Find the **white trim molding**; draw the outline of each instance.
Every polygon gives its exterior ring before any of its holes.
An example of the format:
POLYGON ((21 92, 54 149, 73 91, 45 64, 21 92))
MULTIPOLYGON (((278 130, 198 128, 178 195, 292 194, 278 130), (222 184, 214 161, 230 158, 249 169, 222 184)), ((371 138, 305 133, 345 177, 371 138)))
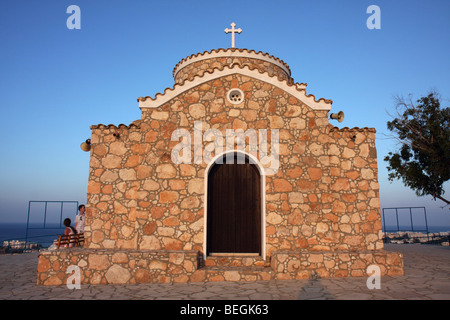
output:
POLYGON ((316 101, 314 94, 306 95, 305 84, 290 84, 285 80, 280 80, 275 76, 271 76, 266 72, 262 72, 256 69, 251 69, 247 66, 242 66, 234 65, 231 67, 227 66, 222 69, 216 69, 211 72, 206 72, 201 76, 196 76, 192 80, 183 82, 182 84, 175 84, 173 88, 166 88, 163 93, 156 93, 155 98, 147 97, 142 97, 138 98, 140 109, 155 108, 160 107, 177 96, 199 85, 212 80, 234 74, 238 74, 253 78, 270 84, 283 90, 290 94, 314 110, 331 110, 332 101, 321 98, 316 101))

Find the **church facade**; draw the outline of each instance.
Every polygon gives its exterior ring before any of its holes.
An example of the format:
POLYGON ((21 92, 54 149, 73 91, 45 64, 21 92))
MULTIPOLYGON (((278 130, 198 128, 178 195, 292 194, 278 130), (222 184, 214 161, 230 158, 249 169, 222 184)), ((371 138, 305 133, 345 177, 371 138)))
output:
POLYGON ((403 275, 403 259, 401 254, 383 250, 375 137, 375 128, 337 128, 329 123, 332 101, 306 93, 307 84, 294 82, 289 66, 283 61, 266 53, 251 50, 230 48, 209 51, 190 56, 180 61, 173 70, 175 85, 152 97, 142 97, 137 100, 142 113, 141 118, 128 125, 92 125, 89 178, 87 193, 87 216, 84 247, 42 252, 39 257, 38 284, 49 285, 64 284, 68 277, 67 268, 72 265, 80 267, 81 283, 92 284, 161 282, 240 281, 329 277, 367 276, 367 266, 378 265, 382 275, 403 275))

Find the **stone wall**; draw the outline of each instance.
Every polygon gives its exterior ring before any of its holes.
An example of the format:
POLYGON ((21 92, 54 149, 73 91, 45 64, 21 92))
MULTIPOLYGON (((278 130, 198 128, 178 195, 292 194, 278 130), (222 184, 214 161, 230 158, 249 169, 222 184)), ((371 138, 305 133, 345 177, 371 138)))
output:
MULTIPOLYGON (((63 284, 68 275, 64 272, 70 264, 82 268, 83 283, 121 283, 211 281, 243 281, 321 277, 363 276, 369 263, 379 265, 383 274, 394 275, 403 274, 402 255, 383 251, 375 138, 375 130, 366 128, 336 128, 329 124, 327 107, 332 101, 318 99, 305 93, 305 85, 296 86, 282 68, 256 59, 232 57, 202 60, 188 65, 177 72, 177 81, 188 81, 190 75, 216 71, 232 63, 247 64, 246 70, 238 68, 203 81, 198 77, 187 90, 165 90, 169 98, 156 108, 142 107, 142 118, 129 125, 92 125, 90 170, 87 193, 85 240, 84 247, 42 253, 39 259, 38 284, 63 284), (267 153, 272 155, 271 144, 277 133, 279 140, 279 158, 274 169, 273 162, 259 168, 266 171, 263 189, 265 200, 263 206, 263 256, 258 258, 222 258, 206 257, 205 193, 210 161, 203 161, 208 152, 214 157, 214 142, 202 134, 209 129, 217 129, 225 138, 227 130, 268 130, 267 153), (193 145, 197 137, 194 129, 201 130, 199 146, 191 148, 191 162, 176 164, 172 159, 172 151, 181 141, 170 139, 176 129, 186 129, 193 145), (240 104, 232 104, 225 95, 234 87, 243 91, 244 99, 240 104), (248 75, 257 75, 252 68, 270 73, 262 81, 248 75), (301 101, 317 102, 316 111, 301 101)), ((243 150, 261 160, 258 153, 248 149, 248 143, 243 150)))
POLYGON ((379 267, 381 276, 387 275, 392 276, 403 275, 403 256, 395 252, 386 252, 381 250, 367 251, 315 251, 299 250, 301 251, 278 251, 272 256, 271 265, 275 273, 275 279, 281 280, 341 277, 361 277, 368 276, 368 267, 374 265, 379 267))
MULTIPOLYGON (((266 176, 266 227, 266 244, 268 256, 272 251, 301 249, 316 250, 382 249, 375 141, 375 131, 371 129, 337 129, 329 125, 327 111, 313 111, 297 99, 272 85, 240 75, 233 75, 202 84, 178 96, 158 109, 142 109, 142 119, 129 126, 92 126, 92 145, 88 191, 87 248, 124 248, 160 250, 203 250, 204 228, 204 187, 207 163, 174 164, 171 158, 171 149, 180 142, 170 140, 174 129, 184 128, 193 134, 194 121, 202 121, 203 132, 210 128, 218 129, 225 135, 226 129, 275 129, 279 131, 279 169, 276 174, 266 176), (235 106, 227 101, 225 94, 231 88, 240 88, 245 94, 244 102, 235 106)), ((211 141, 203 141, 203 149, 207 148, 211 141)))
MULTIPOLYGON (((99 250, 72 248, 53 251, 42 252, 39 257, 37 285, 65 285, 70 275, 67 271, 69 266, 78 266, 80 271, 80 283, 85 284, 101 284, 150 283, 187 282, 197 269, 200 257, 197 251, 171 251, 113 250, 103 249, 99 250)), ((195 275, 191 278, 195 281, 195 275)))
POLYGON ((164 250, 123 250, 70 248, 53 251, 42 252, 39 256, 37 285, 66 285, 75 274, 68 268, 75 266, 79 267, 80 284, 115 284, 196 282, 278 280, 309 279, 352 276, 357 277, 369 276, 366 268, 371 265, 379 266, 381 276, 387 275, 392 276, 403 275, 403 258, 401 254, 379 250, 355 252, 347 251, 280 251, 273 254, 271 260, 265 261, 258 257, 208 257, 204 262, 200 252, 194 250, 188 251, 164 250))

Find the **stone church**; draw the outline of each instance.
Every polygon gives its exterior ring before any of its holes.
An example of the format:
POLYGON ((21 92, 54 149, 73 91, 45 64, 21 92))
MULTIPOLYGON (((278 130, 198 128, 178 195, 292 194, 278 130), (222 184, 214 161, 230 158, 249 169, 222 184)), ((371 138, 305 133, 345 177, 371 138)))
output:
POLYGON ((339 128, 329 123, 333 101, 307 94, 307 84, 295 82, 288 65, 280 59, 266 53, 234 48, 234 42, 232 48, 194 54, 181 60, 173 70, 174 86, 152 96, 137 98, 142 118, 128 125, 92 125, 89 178, 87 192, 87 216, 84 246, 40 252, 37 284, 48 285, 64 285, 69 277, 68 266, 78 266, 82 284, 219 281, 252 281, 259 280, 367 276, 367 266, 378 265, 382 275, 403 275, 403 259, 401 254, 383 250, 375 137, 375 128, 339 128))

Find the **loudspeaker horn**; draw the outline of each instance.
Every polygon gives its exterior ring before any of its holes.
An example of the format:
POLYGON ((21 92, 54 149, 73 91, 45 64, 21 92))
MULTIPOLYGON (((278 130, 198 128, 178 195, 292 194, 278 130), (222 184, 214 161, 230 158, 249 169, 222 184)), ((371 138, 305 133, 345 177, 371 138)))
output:
POLYGON ((344 119, 344 112, 340 111, 336 114, 337 113, 332 113, 330 116, 331 119, 338 120, 338 122, 342 122, 344 119))
POLYGON ((83 151, 87 152, 90 151, 91 147, 91 140, 89 139, 88 138, 85 142, 81 143, 80 147, 83 151))

